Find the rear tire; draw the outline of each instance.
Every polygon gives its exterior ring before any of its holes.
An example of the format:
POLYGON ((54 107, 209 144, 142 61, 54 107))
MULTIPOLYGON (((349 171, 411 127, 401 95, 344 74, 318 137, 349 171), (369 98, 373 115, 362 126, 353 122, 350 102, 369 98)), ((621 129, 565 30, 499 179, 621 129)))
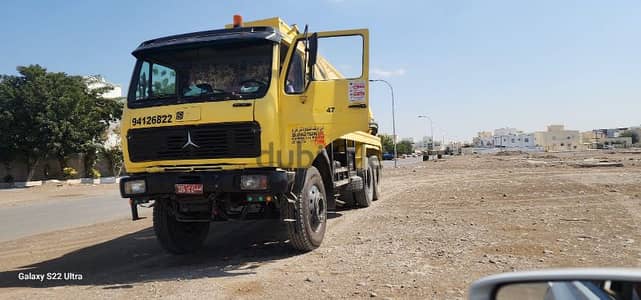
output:
POLYGON ((327 212, 327 200, 326 193, 320 172, 315 167, 311 167, 307 170, 302 190, 297 197, 296 203, 283 202, 283 219, 292 219, 296 221, 292 222, 287 222, 286 225, 290 243, 294 248, 305 252, 313 250, 317 248, 321 245, 326 230, 327 212))
POLYGON ((373 174, 374 172, 371 165, 368 161, 365 165, 366 165, 366 169, 362 171, 361 177, 363 178, 363 189, 358 191, 354 191, 354 195, 357 205, 361 207, 369 207, 373 201, 374 185, 374 178, 373 174))
POLYGON ((380 183, 382 175, 382 170, 380 164, 380 162, 377 156, 370 156, 369 161, 370 167, 372 168, 373 172, 373 198, 371 198, 375 201, 379 199, 381 194, 380 183))
POLYGON ((210 224, 209 222, 179 222, 170 212, 164 203, 160 201, 156 201, 153 210, 153 225, 155 234, 162 247, 167 251, 173 254, 185 254, 194 252, 202 247, 208 235, 210 224))

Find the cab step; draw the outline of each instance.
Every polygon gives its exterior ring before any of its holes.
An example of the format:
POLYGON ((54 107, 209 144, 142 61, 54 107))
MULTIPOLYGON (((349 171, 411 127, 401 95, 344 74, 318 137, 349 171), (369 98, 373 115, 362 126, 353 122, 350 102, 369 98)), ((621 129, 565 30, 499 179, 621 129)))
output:
POLYGON ((336 188, 344 186, 350 183, 350 179, 348 178, 344 178, 346 179, 339 180, 334 182, 334 188, 336 188))

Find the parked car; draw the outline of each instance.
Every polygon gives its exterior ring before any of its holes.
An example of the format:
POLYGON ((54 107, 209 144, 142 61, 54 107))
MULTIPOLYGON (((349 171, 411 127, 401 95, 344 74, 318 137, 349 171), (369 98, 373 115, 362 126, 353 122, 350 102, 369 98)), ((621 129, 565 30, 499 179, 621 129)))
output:
POLYGON ((567 300, 582 299, 609 300, 614 299, 640 299, 641 293, 641 273, 639 269, 552 269, 523 272, 505 273, 486 277, 473 283, 470 289, 469 300, 491 300, 518 299, 524 295, 528 295, 525 299, 567 300))
POLYGON ((394 159, 394 155, 391 153, 384 153, 382 157, 384 161, 385 160, 392 160, 394 159))

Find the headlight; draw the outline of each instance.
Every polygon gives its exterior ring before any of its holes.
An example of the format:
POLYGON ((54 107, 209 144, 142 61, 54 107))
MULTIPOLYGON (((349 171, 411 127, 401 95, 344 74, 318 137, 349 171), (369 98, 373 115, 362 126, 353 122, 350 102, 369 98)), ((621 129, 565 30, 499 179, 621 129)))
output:
POLYGON ((145 180, 131 180, 133 181, 129 181, 125 182, 124 188, 125 194, 140 194, 145 193, 146 189, 146 187, 145 180))
POLYGON ((243 190, 262 190, 267 189, 267 176, 263 175, 242 175, 241 177, 240 184, 240 188, 243 190))

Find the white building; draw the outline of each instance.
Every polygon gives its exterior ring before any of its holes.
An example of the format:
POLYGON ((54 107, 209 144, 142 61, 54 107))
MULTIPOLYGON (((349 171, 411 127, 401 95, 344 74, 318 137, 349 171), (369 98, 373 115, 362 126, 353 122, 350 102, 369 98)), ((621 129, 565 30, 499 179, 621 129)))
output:
POLYGON ((100 75, 92 75, 90 76, 85 76, 84 78, 87 85, 90 90, 106 87, 112 87, 112 90, 107 92, 102 95, 105 98, 113 99, 114 98, 122 98, 122 89, 120 85, 108 82, 100 75))
POLYGON ((506 128, 502 128, 496 129, 494 131, 494 136, 511 135, 515 135, 519 133, 520 131, 515 128, 504 127, 506 128))
POLYGON ((494 147, 513 148, 532 148, 536 146, 534 135, 533 133, 525 133, 519 132, 514 134, 498 135, 493 136, 494 147))
MULTIPOLYGON (((100 75, 93 75, 89 76, 85 76, 84 78, 88 88, 91 90, 106 87, 111 87, 113 89, 103 94, 102 97, 110 99, 118 98, 122 98, 122 89, 120 85, 108 82, 100 75)), ((107 137, 103 145, 108 149, 120 146, 120 121, 110 123, 107 132, 107 137)))
POLYGON ((493 141, 494 147, 507 148, 531 148, 535 147, 534 134, 525 133, 515 128, 506 127, 504 128, 495 129, 494 132, 493 141))
POLYGON ((535 137, 533 133, 525 133, 515 128, 507 127, 495 129, 493 132, 485 131, 478 132, 476 137, 473 138, 473 147, 478 148, 528 148, 532 149, 536 148, 535 137))

